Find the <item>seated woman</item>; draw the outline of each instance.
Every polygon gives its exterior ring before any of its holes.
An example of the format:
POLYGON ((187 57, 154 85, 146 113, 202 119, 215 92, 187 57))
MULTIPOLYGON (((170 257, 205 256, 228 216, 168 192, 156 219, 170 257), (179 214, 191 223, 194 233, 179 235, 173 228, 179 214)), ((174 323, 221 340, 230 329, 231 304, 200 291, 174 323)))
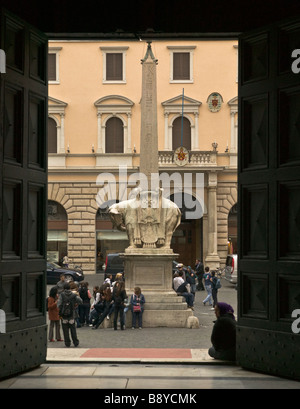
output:
POLYGON ((114 308, 114 300, 112 299, 112 295, 110 287, 109 286, 103 290, 103 294, 102 298, 104 306, 102 313, 94 320, 92 329, 98 329, 102 322, 104 321, 105 317, 109 317, 112 313, 114 308))
POLYGON ((215 322, 212 332, 211 338, 212 346, 208 352, 211 357, 222 360, 235 361, 236 349, 236 321, 234 315, 234 311, 232 307, 228 304, 222 302, 218 302, 215 307, 215 312, 217 319, 215 322))

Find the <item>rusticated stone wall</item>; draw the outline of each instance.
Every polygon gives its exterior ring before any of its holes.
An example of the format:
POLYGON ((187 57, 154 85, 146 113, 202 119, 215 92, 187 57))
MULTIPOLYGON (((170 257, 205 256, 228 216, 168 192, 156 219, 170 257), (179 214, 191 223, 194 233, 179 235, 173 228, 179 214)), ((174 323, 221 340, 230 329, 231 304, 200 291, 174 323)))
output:
POLYGON ((82 266, 83 271, 87 274, 95 274, 96 246, 96 215, 98 207, 96 201, 96 195, 99 188, 90 183, 48 183, 48 199, 53 200, 61 204, 66 210, 68 218, 68 256, 71 260, 71 264, 78 264, 82 266))

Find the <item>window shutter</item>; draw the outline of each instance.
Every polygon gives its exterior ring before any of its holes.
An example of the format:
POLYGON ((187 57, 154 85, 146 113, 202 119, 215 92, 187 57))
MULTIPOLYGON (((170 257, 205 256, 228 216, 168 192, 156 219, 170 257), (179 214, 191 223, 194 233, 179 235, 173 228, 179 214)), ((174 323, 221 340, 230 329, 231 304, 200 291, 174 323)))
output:
POLYGON ((182 144, 181 143, 181 124, 182 118, 180 117, 179 117, 174 120, 173 124, 172 137, 172 146, 173 150, 177 149, 181 145, 185 147, 186 149, 191 150, 191 128, 189 120, 187 118, 183 118, 183 135, 182 144))
POLYGON ((173 53, 173 80, 189 80, 190 78, 190 53, 173 53))
POLYGON ((57 153, 57 128, 55 120, 51 118, 48 118, 48 153, 57 153))
POLYGON ((122 67, 123 61, 123 54, 121 53, 107 53, 106 56, 106 80, 116 81, 117 80, 122 80, 123 78, 123 65, 122 67))
POLYGON ((50 53, 52 54, 48 54, 48 81, 56 81, 56 54, 50 53))
POLYGON ((119 118, 113 117, 108 120, 106 124, 105 142, 106 144, 106 153, 122 153, 124 152, 123 131, 123 124, 121 120, 119 118))

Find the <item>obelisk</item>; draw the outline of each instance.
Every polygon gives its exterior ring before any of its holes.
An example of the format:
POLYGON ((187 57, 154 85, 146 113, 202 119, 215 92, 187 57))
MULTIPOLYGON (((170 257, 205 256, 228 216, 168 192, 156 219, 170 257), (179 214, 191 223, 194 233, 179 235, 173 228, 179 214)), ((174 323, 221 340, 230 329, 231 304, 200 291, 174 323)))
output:
POLYGON ((140 145, 140 173, 147 176, 148 187, 142 185, 142 179, 141 182, 141 186, 143 190, 153 190, 158 187, 158 182, 159 178, 158 173, 158 141, 157 118, 157 90, 156 73, 157 59, 154 57, 151 46, 151 42, 148 42, 147 50, 145 56, 141 61, 142 65, 142 87, 141 110, 141 122, 140 145))
POLYGON ((189 318, 193 317, 193 313, 182 298, 177 296, 172 287, 172 261, 177 258, 170 246, 171 237, 180 222, 181 214, 178 206, 168 199, 159 196, 163 194, 159 188, 158 155, 157 104, 156 73, 157 61, 154 56, 151 47, 151 42, 148 42, 147 50, 142 63, 141 131, 140 138, 140 180, 139 193, 135 198, 112 205, 109 209, 109 213, 116 226, 125 227, 129 238, 130 245, 122 256, 124 260, 124 270, 126 290, 128 297, 132 293, 135 287, 140 287, 146 299, 145 308, 143 315, 143 326, 148 327, 187 327, 189 318), (158 198, 156 206, 152 206, 155 198, 158 198))

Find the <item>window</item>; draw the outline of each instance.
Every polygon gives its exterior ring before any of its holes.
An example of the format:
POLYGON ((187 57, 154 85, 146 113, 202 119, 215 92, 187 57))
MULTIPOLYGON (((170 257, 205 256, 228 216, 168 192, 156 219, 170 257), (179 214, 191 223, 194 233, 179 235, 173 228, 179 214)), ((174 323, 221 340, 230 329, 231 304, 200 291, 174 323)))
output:
POLYGON ((188 53, 179 53, 175 52, 174 54, 173 52, 173 80, 190 80, 190 54, 188 53))
POLYGON ((59 51, 63 48, 61 47, 49 47, 48 58, 48 82, 51 84, 58 84, 60 83, 59 76, 59 51))
POLYGON ((106 122, 105 139, 106 153, 123 153, 124 151, 124 146, 123 123, 120 119, 116 117, 112 117, 106 122))
POLYGON ((126 83, 126 51, 129 47, 100 47, 103 57, 103 83, 126 83))
MULTIPOLYGON (((183 95, 179 95, 161 103, 164 108, 165 128, 165 141, 164 150, 173 150, 181 146, 181 127, 183 95)), ((189 150, 199 150, 199 110, 202 103, 199 101, 184 95, 183 118, 183 146, 189 150)))
POLYGON ((122 69, 123 61, 123 55, 120 53, 107 53, 106 56, 106 80, 111 81, 123 80, 123 67, 122 69))
POLYGON ((57 153, 57 126, 56 122, 53 118, 49 117, 48 118, 48 153, 57 153))
POLYGON ((174 150, 178 148, 180 146, 184 146, 187 150, 191 150, 191 126, 190 122, 187 118, 183 117, 183 122, 181 117, 177 117, 174 121, 173 123, 172 138, 172 149, 174 150), (182 133, 182 139, 181 136, 181 131, 182 133))
POLYGON ((56 81, 56 54, 54 53, 52 54, 48 54, 48 81, 56 81))
POLYGON ((193 50, 197 47, 193 46, 169 46, 168 48, 170 51, 170 82, 177 83, 193 83, 193 50))
MULTIPOLYGON (((125 97, 120 95, 107 95, 97 100, 94 104, 97 110, 98 133, 97 138, 97 146, 96 150, 97 154, 110 153, 123 153, 130 154, 132 153, 131 138, 131 126, 132 108, 134 104, 132 101, 125 97), (115 138, 117 134, 119 138, 118 147, 114 145, 116 143, 109 139, 111 138, 115 138), (115 121, 109 121, 113 119, 115 121)), ((103 157, 99 157, 99 160, 103 161, 103 157)))

